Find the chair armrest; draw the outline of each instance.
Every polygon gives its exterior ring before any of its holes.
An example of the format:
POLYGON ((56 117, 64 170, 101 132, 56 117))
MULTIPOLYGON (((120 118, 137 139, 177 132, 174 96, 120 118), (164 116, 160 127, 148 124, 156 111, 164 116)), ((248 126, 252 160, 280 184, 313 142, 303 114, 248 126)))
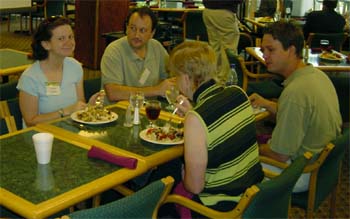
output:
MULTIPOLYGON (((327 145, 325 149, 322 152, 318 159, 314 162, 310 164, 309 164, 304 168, 303 173, 307 173, 312 171, 318 168, 324 161, 328 155, 331 150, 332 150, 334 146, 331 148, 327 145), (325 152, 328 152, 326 155, 325 152)), ((283 169, 287 168, 289 165, 289 164, 282 162, 276 160, 265 156, 259 156, 260 161, 267 164, 283 169)), ((311 159, 313 155, 309 152, 305 152, 304 155, 306 157, 310 160, 311 159)), ((264 169, 264 173, 265 171, 267 169, 264 169)), ((270 173, 272 172, 268 173, 266 174, 272 174, 270 173)), ((274 174, 276 173, 271 173, 274 174)))
POLYGON ((236 218, 241 216, 244 211, 248 206, 257 193, 258 193, 259 189, 257 186, 253 185, 245 191, 236 207, 232 210, 227 212, 222 212, 214 210, 194 201, 179 195, 174 194, 170 195, 167 196, 163 203, 163 204, 168 203, 175 203, 185 207, 194 211, 200 213, 200 214, 210 218, 236 218))

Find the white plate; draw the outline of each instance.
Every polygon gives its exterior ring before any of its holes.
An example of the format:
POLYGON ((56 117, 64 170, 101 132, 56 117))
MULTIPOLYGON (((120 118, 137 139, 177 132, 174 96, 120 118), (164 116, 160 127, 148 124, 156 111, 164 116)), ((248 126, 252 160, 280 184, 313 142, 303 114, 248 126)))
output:
POLYGON ((328 57, 326 54, 328 53, 323 53, 319 54, 319 58, 324 61, 327 62, 340 62, 346 57, 344 56, 340 53, 336 51, 333 50, 332 52, 333 54, 337 54, 338 56, 339 57, 333 56, 328 57))
POLYGON ((183 139, 174 141, 169 141, 171 140, 165 141, 160 141, 154 140, 149 138, 146 134, 148 130, 149 129, 144 129, 146 130, 142 130, 139 134, 140 138, 148 142, 156 144, 165 145, 172 145, 183 144, 184 142, 184 140, 183 139))
POLYGON ((77 111, 71 114, 72 121, 73 120, 77 122, 91 125, 96 125, 109 123, 117 120, 118 119, 118 115, 114 112, 111 112, 112 116, 112 118, 108 120, 98 121, 93 122, 89 122, 78 119, 77 114, 82 112, 85 110, 79 110, 81 111, 77 111))

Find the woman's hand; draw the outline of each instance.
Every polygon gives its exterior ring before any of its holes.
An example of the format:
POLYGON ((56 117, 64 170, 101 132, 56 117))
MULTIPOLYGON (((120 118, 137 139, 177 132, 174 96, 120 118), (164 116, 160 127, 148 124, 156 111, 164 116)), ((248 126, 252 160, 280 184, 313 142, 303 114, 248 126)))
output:
POLYGON ((181 117, 184 117, 187 112, 193 108, 190 102, 185 96, 181 95, 180 94, 177 98, 177 103, 175 105, 176 109, 177 107, 178 109, 176 113, 181 117), (183 102, 182 103, 182 104, 179 103, 183 102))
POLYGON ((64 113, 64 115, 69 115, 76 111, 80 110, 85 109, 87 105, 86 103, 82 101, 78 101, 78 102, 63 109, 64 113))

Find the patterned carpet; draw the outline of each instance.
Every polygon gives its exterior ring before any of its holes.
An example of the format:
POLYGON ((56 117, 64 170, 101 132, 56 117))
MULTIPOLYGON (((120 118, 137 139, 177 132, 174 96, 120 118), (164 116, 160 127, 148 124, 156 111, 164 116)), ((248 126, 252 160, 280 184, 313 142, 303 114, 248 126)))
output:
MULTIPOLYGON (((350 207, 349 176, 349 162, 350 158, 349 153, 349 148, 347 148, 343 162, 342 170, 341 181, 338 192, 336 210, 336 218, 343 219, 350 218, 349 211, 350 207)), ((0 48, 10 48, 30 52, 31 50, 30 44, 31 42, 31 37, 27 34, 16 34, 12 31, 19 29, 18 22, 11 23, 11 32, 7 32, 7 21, 2 21, 0 27, 0 48)), ((329 202, 325 201, 318 210, 315 215, 315 218, 329 218, 328 214, 329 210, 329 202)), ((299 218, 305 218, 305 213, 301 210, 296 208, 292 208, 290 218, 298 219, 299 218)), ((100 72, 84 68, 85 78, 91 78, 99 76, 100 72)))

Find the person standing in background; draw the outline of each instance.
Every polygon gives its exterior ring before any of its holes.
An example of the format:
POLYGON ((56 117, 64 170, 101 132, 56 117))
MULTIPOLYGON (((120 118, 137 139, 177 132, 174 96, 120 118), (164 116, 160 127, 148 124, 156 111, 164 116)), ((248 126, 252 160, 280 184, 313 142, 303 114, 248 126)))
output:
POLYGON ((307 40, 309 33, 340 33, 344 31, 345 21, 344 17, 339 14, 334 10, 337 6, 338 1, 336 0, 324 0, 323 3, 323 7, 321 11, 314 11, 308 14, 306 18, 306 22, 303 28, 304 36, 307 40))
POLYGON ((242 3, 245 0, 202 0, 205 7, 203 14, 203 20, 207 30, 209 42, 210 45, 214 50, 216 54, 217 58, 218 76, 219 80, 225 81, 227 76, 230 72, 230 67, 229 62, 226 56, 225 49, 230 48, 238 54, 237 48, 238 46, 240 33, 239 28, 239 21, 236 14, 237 13, 238 5, 242 3))

